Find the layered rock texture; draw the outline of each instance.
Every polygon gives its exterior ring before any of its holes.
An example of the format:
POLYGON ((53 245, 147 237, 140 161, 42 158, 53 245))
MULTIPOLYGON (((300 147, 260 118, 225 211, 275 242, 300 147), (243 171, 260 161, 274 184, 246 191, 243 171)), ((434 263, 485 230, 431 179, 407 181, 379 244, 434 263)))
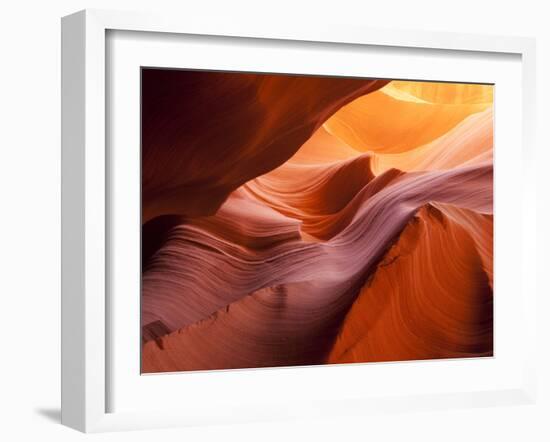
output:
POLYGON ((493 86, 305 76, 143 69, 142 74, 142 373, 200 370, 491 356, 493 347, 493 86))

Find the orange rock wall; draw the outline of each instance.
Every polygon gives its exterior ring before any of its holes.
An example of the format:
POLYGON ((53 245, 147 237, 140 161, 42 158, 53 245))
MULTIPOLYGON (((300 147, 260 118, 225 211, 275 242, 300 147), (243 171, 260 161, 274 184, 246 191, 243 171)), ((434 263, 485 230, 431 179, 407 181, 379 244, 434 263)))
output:
POLYGON ((143 209, 142 338, 142 372, 152 372, 491 356, 493 351, 493 86, 300 76, 144 69, 142 81, 142 205, 143 209))

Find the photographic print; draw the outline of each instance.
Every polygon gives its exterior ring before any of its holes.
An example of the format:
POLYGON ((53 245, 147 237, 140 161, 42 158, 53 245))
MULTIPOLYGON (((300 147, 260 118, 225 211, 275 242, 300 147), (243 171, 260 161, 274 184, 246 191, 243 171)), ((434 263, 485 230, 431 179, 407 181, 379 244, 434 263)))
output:
POLYGON ((141 68, 141 184, 142 188, 141 371, 145 373, 483 357, 493 356, 493 85, 324 76, 141 68))

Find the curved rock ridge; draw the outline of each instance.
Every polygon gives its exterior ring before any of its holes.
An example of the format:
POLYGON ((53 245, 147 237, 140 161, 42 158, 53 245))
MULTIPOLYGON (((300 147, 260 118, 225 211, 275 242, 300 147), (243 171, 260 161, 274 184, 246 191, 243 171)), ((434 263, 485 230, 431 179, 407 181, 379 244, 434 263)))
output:
POLYGON ((435 203, 433 205, 439 209, 443 213, 454 223, 462 227, 470 236, 474 243, 476 251, 480 257, 483 271, 486 273, 489 285, 493 288, 493 217, 492 213, 480 213, 450 205, 435 203))
POLYGON ((493 349, 493 89, 490 85, 457 84, 278 75, 144 69, 142 86, 143 193, 141 326, 142 330, 142 373, 178 371, 491 356, 493 349))
MULTIPOLYGON (((413 217, 365 285, 348 313, 328 358, 328 363, 340 363, 358 361, 387 361, 486 356, 492 355, 493 331, 493 295, 489 277, 484 268, 475 239, 468 229, 434 205, 427 204, 413 217)), ((463 216, 475 219, 478 215, 462 208, 463 216)), ((485 234, 482 223, 475 226, 480 236, 485 234)))
POLYGON ((411 216, 404 230, 394 238, 395 244, 386 244, 388 250, 377 263, 376 269, 364 287, 346 284, 342 278, 339 291, 329 290, 323 282, 306 281, 263 288, 217 310, 204 319, 148 343, 143 347, 143 369, 148 372, 181 371, 207 369, 264 367, 333 363, 487 356, 492 353, 492 292, 476 251, 474 241, 463 227, 453 221, 433 205, 428 203, 411 216), (425 273, 422 259, 426 257, 442 266, 425 273), (402 285, 393 278, 411 278, 407 285, 402 285), (447 269, 445 258, 452 258, 452 266, 447 269), (406 315, 414 308, 414 316, 406 315), (449 235, 453 241, 449 248, 449 235), (376 329, 377 320, 382 321, 376 329))
POLYGON ((354 205, 347 226, 330 240, 320 243, 306 243, 299 238, 299 223, 266 207, 261 211, 250 210, 250 206, 260 203, 240 198, 230 198, 216 217, 247 220, 240 224, 225 223, 224 229, 208 229, 208 222, 196 224, 189 223, 176 226, 163 246, 152 258, 142 279, 142 325, 160 321, 171 331, 198 321, 245 295, 267 287, 311 281, 319 297, 320 287, 332 297, 338 297, 351 286, 360 283, 376 260, 418 207, 430 201, 447 203, 484 213, 491 213, 492 166, 480 166, 453 170, 449 172, 429 172, 410 174, 399 178, 375 194, 362 200, 360 192, 357 197, 360 204, 354 205), (279 223, 287 226, 289 234, 284 240, 274 241, 266 247, 267 232, 280 235, 279 223), (265 234, 259 246, 250 235, 247 223, 265 234), (266 211, 274 212, 273 217, 265 217, 266 211), (235 216, 240 210, 247 215, 240 217, 235 216))
POLYGON ((360 195, 363 201, 386 186, 397 173, 389 173, 382 177, 375 178, 370 169, 370 155, 361 155, 351 159, 329 165, 315 165, 311 166, 288 163, 271 172, 242 186, 251 196, 288 217, 300 220, 302 233, 321 240, 329 239, 343 228, 358 203, 353 200, 360 195))

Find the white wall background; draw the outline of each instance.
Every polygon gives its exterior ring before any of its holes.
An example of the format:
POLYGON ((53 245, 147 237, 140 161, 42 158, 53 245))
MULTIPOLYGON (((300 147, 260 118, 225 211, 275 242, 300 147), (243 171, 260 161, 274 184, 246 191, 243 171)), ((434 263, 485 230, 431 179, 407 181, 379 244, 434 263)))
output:
POLYGON ((549 113, 550 43, 549 12, 544 9, 546 1, 524 0, 520 2, 467 0, 444 1, 432 0, 352 1, 292 0, 252 1, 242 0, 148 1, 138 0, 56 0, 52 1, 10 0, 0 6, 1 59, 0 83, 0 191, 2 207, 0 221, 0 438, 6 441, 31 440, 82 440, 87 437, 59 425, 60 285, 60 17, 86 7, 131 10, 164 10, 176 14, 214 14, 231 20, 231 16, 244 14, 251 19, 268 16, 275 21, 291 20, 358 24, 373 27, 415 29, 534 36, 538 39, 538 107, 539 252, 539 347, 540 397, 537 406, 532 406, 368 416, 362 419, 343 419, 246 425, 94 435, 93 440, 191 440, 195 441, 246 440, 405 440, 440 441, 515 440, 534 441, 550 440, 550 326, 547 317, 550 312, 550 283, 545 282, 550 221, 549 200, 549 113))

